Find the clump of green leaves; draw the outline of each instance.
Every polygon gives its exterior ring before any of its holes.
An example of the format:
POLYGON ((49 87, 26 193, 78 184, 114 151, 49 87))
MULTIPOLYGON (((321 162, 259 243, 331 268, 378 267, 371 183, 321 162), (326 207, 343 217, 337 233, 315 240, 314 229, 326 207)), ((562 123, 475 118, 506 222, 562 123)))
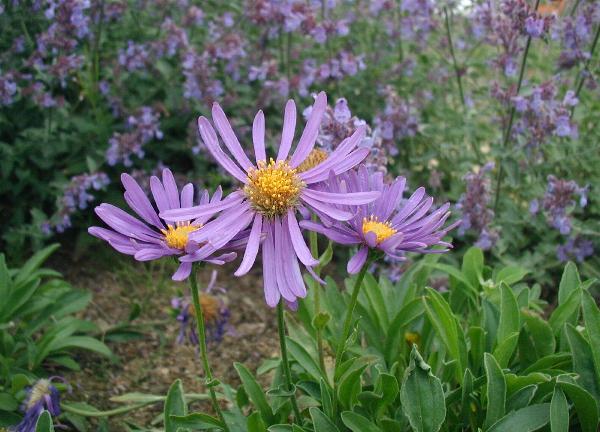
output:
POLYGON ((20 267, 11 269, 7 267, 4 254, 0 254, 0 328, 0 420, 0 426, 8 426, 17 423, 19 418, 16 412, 23 397, 25 387, 31 384, 37 379, 48 375, 47 367, 60 367, 75 370, 79 370, 79 365, 74 357, 75 350, 86 350, 108 357, 112 356, 110 349, 101 341, 92 335, 99 333, 99 329, 90 321, 78 318, 74 314, 85 309, 91 300, 91 293, 74 289, 58 272, 41 267, 45 260, 57 249, 58 245, 53 245, 39 251, 20 267))

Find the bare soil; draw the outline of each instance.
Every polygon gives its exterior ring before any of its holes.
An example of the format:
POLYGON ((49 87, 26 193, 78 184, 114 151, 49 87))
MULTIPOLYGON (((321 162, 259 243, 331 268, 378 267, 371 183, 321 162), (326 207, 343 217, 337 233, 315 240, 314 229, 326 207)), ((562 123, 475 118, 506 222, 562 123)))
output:
MULTIPOLYGON (((75 390, 65 398, 70 401, 86 402, 102 410, 123 406, 110 401, 111 397, 130 392, 137 392, 164 395, 175 379, 180 378, 187 393, 199 393, 207 391, 202 384, 203 373, 196 348, 190 345, 181 345, 176 342, 179 326, 172 312, 170 300, 184 289, 187 294, 187 284, 170 281, 171 268, 162 269, 135 262, 124 264, 122 255, 106 268, 98 269, 98 264, 91 260, 63 269, 66 279, 75 286, 93 292, 93 302, 83 315, 105 330, 127 321, 135 302, 141 306, 140 315, 131 323, 144 332, 143 339, 109 344, 119 361, 115 363, 88 353, 77 359, 82 366, 82 371, 69 373, 66 377, 75 390)), ((233 277, 234 266, 220 267, 217 285, 227 290, 222 296, 230 311, 231 330, 222 341, 209 347, 209 354, 215 377, 235 387, 240 383, 232 363, 241 361, 253 372, 266 359, 276 356, 278 352, 278 342, 275 311, 267 307, 263 297, 262 280, 259 269, 242 278, 233 277)), ((109 431, 124 431, 123 419, 141 425, 148 425, 162 410, 162 404, 158 403, 120 416, 110 418, 109 431)), ((201 284, 207 284, 212 269, 205 266, 198 275, 201 284)), ((209 403, 199 403, 201 409, 211 412, 209 403)))

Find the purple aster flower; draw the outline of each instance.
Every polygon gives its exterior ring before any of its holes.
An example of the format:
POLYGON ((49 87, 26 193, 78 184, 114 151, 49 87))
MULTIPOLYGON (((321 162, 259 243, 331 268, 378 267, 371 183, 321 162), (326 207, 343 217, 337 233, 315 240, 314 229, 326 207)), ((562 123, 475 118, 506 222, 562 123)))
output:
POLYGON ((432 253, 443 253, 453 246, 441 239, 458 224, 442 227, 450 215, 449 202, 432 211, 433 198, 427 196, 423 187, 418 188, 407 200, 403 201, 406 182, 405 177, 398 177, 390 184, 384 184, 383 173, 370 174, 365 166, 361 166, 357 172, 353 171, 337 177, 330 177, 327 190, 335 194, 352 194, 375 190, 382 194, 372 203, 347 207, 354 217, 345 223, 328 220, 327 215, 321 217, 322 223, 307 221, 300 222, 302 227, 323 234, 333 241, 342 244, 358 246, 358 252, 348 261, 347 270, 350 274, 357 274, 366 262, 370 249, 375 249, 396 260, 405 260, 405 252, 432 253), (445 246, 445 249, 431 249, 437 245, 445 246))
POLYGON ((27 389, 27 396, 22 408, 25 414, 23 419, 19 424, 15 426, 14 431, 19 432, 35 432, 37 420, 44 410, 47 410, 51 415, 56 417, 61 414, 60 401, 60 394, 58 390, 52 383, 53 379, 60 379, 56 377, 52 377, 48 379, 40 379, 32 386, 27 389))
MULTIPOLYGON (((128 174, 122 174, 121 178, 125 191, 124 197, 129 206, 142 220, 136 218, 124 211, 110 204, 104 203, 95 208, 95 212, 111 229, 93 226, 87 230, 90 234, 108 242, 113 248, 122 253, 133 256, 137 261, 146 261, 158 259, 167 256, 177 256, 191 254, 198 260, 220 265, 235 259, 236 254, 231 251, 215 256, 216 248, 199 258, 194 252, 202 248, 202 244, 191 239, 191 233, 202 233, 205 225, 215 212, 206 212, 197 218, 181 219, 175 224, 169 218, 159 217, 154 207, 138 183, 128 174)), ((150 180, 150 187, 156 206, 161 213, 171 209, 184 209, 194 206, 194 187, 190 182, 179 191, 172 173, 168 168, 162 171, 162 182, 154 175, 150 180)), ((227 199, 221 202, 222 191, 219 187, 210 199, 207 189, 201 194, 200 206, 226 206, 234 200, 227 199)), ((192 260, 181 263, 172 280, 185 280, 192 270, 192 260)), ((235 235, 230 237, 222 246, 235 246, 235 235)), ((244 245, 243 241, 238 245, 244 245)))
POLYGON ((219 248, 248 226, 252 226, 243 260, 235 275, 240 276, 246 274, 255 262, 262 238, 263 277, 266 303, 274 308, 282 298, 290 303, 306 296, 306 288, 301 273, 298 260, 310 271, 319 262, 311 254, 302 236, 295 214, 300 206, 305 206, 336 220, 350 220, 353 216, 351 212, 337 208, 335 204, 359 205, 371 202, 379 196, 379 192, 361 191, 354 193, 340 193, 314 190, 307 186, 324 181, 332 170, 336 174, 343 173, 360 163, 368 154, 370 150, 356 147, 365 134, 365 127, 360 127, 331 153, 300 170, 299 166, 309 158, 314 147, 323 115, 327 106, 327 97, 322 91, 317 98, 305 128, 293 153, 289 158, 296 125, 296 107, 292 99, 286 103, 281 142, 276 159, 267 159, 265 147, 265 119, 262 111, 258 112, 254 120, 252 133, 256 160, 256 165, 247 157, 221 107, 215 102, 212 111, 213 121, 226 147, 233 157, 233 161, 221 148, 215 130, 204 116, 198 119, 199 131, 206 146, 215 159, 235 178, 243 184, 241 189, 234 192, 223 202, 219 203, 163 212, 162 217, 172 220, 179 221, 223 211, 217 219, 206 225, 206 230, 190 233, 190 239, 198 243, 207 242, 205 246, 194 252, 179 259, 184 262, 200 260, 213 250, 219 248))

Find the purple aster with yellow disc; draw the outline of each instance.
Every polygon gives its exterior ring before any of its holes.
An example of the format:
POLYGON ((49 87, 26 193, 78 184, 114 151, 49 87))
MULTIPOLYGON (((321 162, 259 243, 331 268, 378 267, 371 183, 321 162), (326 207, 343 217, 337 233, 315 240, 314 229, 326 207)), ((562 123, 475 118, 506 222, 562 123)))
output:
MULTIPOLYGON (((215 213, 206 213, 196 218, 173 221, 159 217, 158 213, 174 209, 192 208, 194 204, 194 187, 190 182, 179 191, 172 173, 168 168, 162 171, 162 181, 154 175, 150 180, 150 188, 156 209, 138 183, 128 174, 122 174, 121 179, 125 189, 124 198, 128 205, 138 215, 139 219, 119 208, 110 204, 104 203, 96 207, 95 212, 111 229, 94 226, 87 229, 90 234, 107 242, 117 251, 132 256, 139 261, 147 261, 159 259, 168 256, 182 256, 193 254, 203 245, 190 239, 190 234, 200 232, 215 213)), ((230 250, 238 246, 243 247, 246 241, 239 235, 226 243, 227 251, 216 256, 217 250, 203 257, 202 261, 220 265, 233 260, 237 255, 230 250)), ((227 203, 229 200, 222 200, 222 192, 219 187, 211 197, 206 189, 200 194, 199 205, 215 205, 227 203)), ((181 262, 172 278, 179 281, 188 278, 192 268, 192 261, 181 262)))
POLYGON ((355 216, 346 222, 329 220, 321 215, 322 223, 303 221, 300 225, 304 228, 321 233, 336 243, 358 246, 358 252, 348 261, 347 270, 350 274, 357 274, 366 263, 370 250, 377 250, 393 259, 404 260, 406 252, 427 253, 443 253, 453 246, 442 240, 458 223, 443 227, 450 214, 448 202, 437 208, 433 208, 433 198, 428 196, 423 187, 418 188, 406 201, 403 197, 406 187, 406 178, 398 177, 390 184, 385 184, 381 171, 371 175, 363 164, 359 169, 337 177, 332 176, 324 187, 331 193, 355 193, 375 190, 381 193, 378 199, 369 204, 344 207, 355 216), (441 249, 432 247, 442 245, 441 249))
POLYGON ((320 191, 309 187, 327 179, 330 172, 342 174, 360 163, 369 153, 369 149, 357 148, 365 133, 365 127, 361 126, 329 154, 322 152, 317 155, 313 150, 327 102, 326 94, 321 92, 317 97, 306 125, 295 149, 290 155, 296 127, 296 106, 292 99, 286 103, 281 141, 275 158, 267 158, 265 142, 265 118, 261 110, 254 117, 252 133, 256 164, 248 158, 221 107, 215 102, 212 109, 213 122, 230 156, 221 147, 216 133, 208 119, 200 117, 198 121, 199 132, 210 153, 227 172, 241 183, 240 189, 229 195, 226 201, 164 212, 160 215, 168 220, 183 221, 212 214, 216 211, 223 211, 218 217, 207 224, 205 230, 190 233, 189 238, 198 243, 208 242, 195 252, 179 258, 184 262, 199 260, 219 249, 251 224, 250 233, 242 262, 235 274, 239 276, 246 274, 254 264, 262 242, 263 273, 265 298, 268 305, 274 308, 282 298, 290 303, 307 295, 298 260, 310 271, 318 262, 311 254, 302 236, 296 217, 297 210, 302 206, 339 221, 350 220, 355 215, 337 205, 364 205, 379 197, 379 191, 360 191, 349 193, 320 191))

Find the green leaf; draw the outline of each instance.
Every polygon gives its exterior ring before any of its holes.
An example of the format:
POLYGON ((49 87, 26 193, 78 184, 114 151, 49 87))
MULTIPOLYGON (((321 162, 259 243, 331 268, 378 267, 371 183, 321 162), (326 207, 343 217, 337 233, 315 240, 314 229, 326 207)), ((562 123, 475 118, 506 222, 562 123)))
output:
POLYGON ((571 378, 565 375, 562 375, 557 378, 557 385, 564 391, 575 406, 576 412, 582 427, 582 432, 597 432, 598 423, 599 419, 598 414, 598 404, 592 395, 584 389, 576 384, 571 378))
POLYGON ((178 425, 174 423, 172 416, 185 416, 187 413, 187 405, 185 401, 181 379, 178 379, 173 382, 168 391, 164 406, 164 422, 165 432, 177 432, 178 425))
POLYGON ((353 432, 381 432, 380 428, 366 418, 356 413, 349 411, 344 411, 341 415, 343 423, 353 432))
POLYGON ((466 355, 466 346, 464 334, 457 320, 454 316, 448 304, 441 294, 431 288, 427 288, 427 296, 423 299, 428 319, 438 334, 440 339, 445 345, 452 358, 457 362, 456 375, 457 381, 461 382, 464 372, 464 368, 467 362, 466 355))
POLYGON ((4 299, 8 298, 10 288, 10 284, 11 280, 6 262, 5 256, 2 252, 0 255, 0 298, 4 299))
POLYGON ((567 400, 563 392, 559 387, 555 387, 550 406, 550 422, 551 432, 569 432, 569 409, 567 400))
POLYGON ((518 332, 514 332, 502 341, 496 348, 493 353, 499 364, 502 368, 507 367, 518 342, 519 334, 518 332))
POLYGON ((266 432, 266 426, 259 412, 257 411, 249 415, 247 419, 247 428, 248 432, 266 432))
POLYGON ((54 432, 53 422, 50 414, 48 411, 44 410, 38 418, 36 423, 35 432, 54 432))
POLYGON ((593 359, 593 351, 588 342, 572 325, 567 323, 566 326, 566 334, 573 358, 573 371, 579 375, 577 380, 579 384, 593 395, 598 400, 600 400, 600 390, 596 381, 596 377, 593 359))
POLYGON ((506 381, 503 372, 495 358, 490 353, 484 353, 484 366, 486 373, 487 390, 486 394, 487 398, 487 404, 485 424, 488 427, 494 424, 505 414, 506 394, 506 381))
POLYGON ((250 399, 261 414, 264 420, 269 424, 275 423, 275 419, 271 408, 268 403, 265 395, 261 387, 253 376, 245 366, 240 363, 234 363, 234 366, 239 376, 243 386, 250 399))
POLYGON ((506 412, 515 411, 525 407, 529 405, 535 394, 538 388, 538 385, 529 385, 522 388, 517 391, 507 400, 506 407, 506 412))
POLYGON ((298 363, 315 381, 319 381, 320 377, 325 377, 325 375, 321 370, 316 360, 315 361, 312 357, 304 347, 293 339, 286 337, 287 345, 287 349, 290 354, 298 363))
POLYGON ((352 370, 340 377, 339 384, 337 391, 338 398, 342 406, 351 409, 357 401, 357 397, 361 390, 361 375, 368 365, 362 365, 361 367, 352 370))
POLYGON ((337 427, 322 411, 315 407, 309 408, 309 410, 315 432, 339 432, 339 429, 337 427))
POLYGON ((600 388, 600 311, 594 300, 588 291, 583 291, 582 299, 583 313, 585 324, 585 330, 587 334, 590 345, 596 349, 592 349, 592 356, 594 365, 596 382, 600 388))
POLYGON ((57 243, 50 245, 34 254, 20 269, 17 275, 14 280, 14 283, 17 285, 23 282, 28 279, 35 270, 40 267, 47 258, 55 251, 60 247, 60 244, 57 243))
POLYGON ((501 296, 500 313, 500 317, 497 335, 497 344, 500 345, 509 337, 516 332, 518 333, 520 329, 520 316, 518 304, 512 289, 504 283, 500 287, 501 296))
POLYGON ((15 411, 18 409, 19 405, 18 401, 11 394, 7 393, 0 393, 0 411, 15 411))
MULTIPOLYGON (((177 431, 182 432, 180 428, 186 428, 194 430, 198 429, 201 430, 205 430, 217 428, 223 431, 223 425, 218 419, 209 415, 201 413, 194 413, 186 415, 169 415, 169 424, 173 431, 177 431)), ((165 431, 169 431, 166 428, 167 421, 165 415, 165 431)))
POLYGON ((529 271, 521 267, 517 266, 507 266, 500 270, 495 276, 494 280, 498 285, 501 281, 507 284, 507 285, 511 285, 522 280, 525 275, 529 273, 529 271))
POLYGON ((550 412, 550 404, 546 403, 544 404, 540 404, 532 405, 510 413, 502 418, 490 428, 487 432, 529 432, 537 430, 544 426, 549 422, 550 412))
POLYGON ((443 389, 440 380, 432 373, 431 368, 423 359, 414 344, 411 352, 409 365, 405 372, 400 394, 402 409, 414 430, 420 432, 435 432, 439 431, 446 417, 446 409, 443 389))
POLYGON ((463 258, 462 265, 462 272, 468 280, 470 284, 474 287, 478 287, 482 278, 484 262, 484 258, 483 253, 481 249, 474 247, 468 249, 463 258))
POLYGON ((68 348, 76 348, 83 349, 95 352, 108 357, 112 357, 112 352, 103 342, 88 336, 70 336, 65 338, 55 339, 50 346, 50 351, 56 351, 68 348))
POLYGON ((581 294, 580 290, 573 290, 568 296, 552 313, 549 319, 549 323, 552 328, 555 335, 557 335, 562 329, 565 323, 570 320, 577 312, 580 305, 581 298, 581 294))
POLYGON ((385 345, 385 352, 386 360, 391 363, 396 357, 400 344, 403 343, 404 333, 405 327, 413 321, 423 315, 424 311, 425 311, 424 304, 421 298, 415 298, 405 304, 396 314, 392 320, 387 330, 387 335, 385 345))
POLYGON ((574 292, 579 290, 581 285, 580 279, 576 265, 572 262, 568 262, 565 267, 563 272, 559 286, 558 297, 558 301, 559 305, 565 303, 570 295, 574 292))
POLYGON ((529 341, 534 348, 537 359, 550 355, 554 353, 556 348, 556 343, 552 327, 536 313, 530 310, 523 310, 521 314, 528 334, 530 336, 529 341))

